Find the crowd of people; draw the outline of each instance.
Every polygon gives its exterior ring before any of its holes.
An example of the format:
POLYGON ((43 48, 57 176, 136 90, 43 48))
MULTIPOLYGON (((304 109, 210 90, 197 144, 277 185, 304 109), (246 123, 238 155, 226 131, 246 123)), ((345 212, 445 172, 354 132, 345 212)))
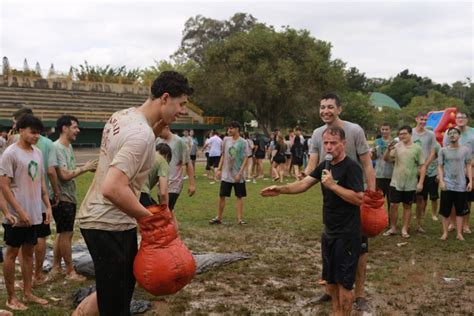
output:
MULTIPOLYGON (((80 281, 85 278, 75 272, 72 262, 72 240, 76 220, 94 263, 97 291, 76 308, 75 314, 128 315, 134 287, 133 260, 137 251, 137 219, 151 215, 146 207, 157 204, 166 204, 171 212, 175 211, 177 201, 187 180, 188 195, 193 196, 196 191, 195 166, 199 152, 197 139, 192 130, 184 130, 182 137, 171 132, 170 125, 177 117, 186 113, 186 101, 193 91, 185 77, 175 72, 163 72, 153 83, 149 97, 141 106, 115 112, 105 125, 98 159, 88 161, 82 167, 77 167, 72 145, 80 131, 78 118, 62 115, 57 121, 58 140, 53 142, 43 133, 44 125, 30 109, 22 108, 13 114, 13 130, 0 138, 0 148, 4 148, 0 163, 0 207, 4 215, 3 226, 6 251, 3 266, 8 308, 15 310, 26 310, 29 303, 48 304, 47 300, 33 294, 33 287, 60 276, 71 281, 80 281), (95 176, 76 217, 77 199, 75 179, 87 172, 95 172, 95 176), (55 222, 56 233, 52 271, 46 277, 42 270, 52 218, 55 222), (15 295, 15 264, 18 257, 21 263, 23 302, 15 295), (150 193, 157 187, 157 199, 150 193)), ((416 203, 416 232, 424 234, 423 220, 429 196, 432 209, 431 220, 438 221, 438 212, 442 217, 442 239, 447 240, 449 231, 455 229, 457 240, 464 240, 463 234, 470 233, 469 221, 470 203, 474 198, 472 191, 472 157, 474 153, 474 129, 469 127, 467 113, 456 113, 456 126, 446 130, 442 148, 436 140, 434 133, 426 128, 427 113, 420 113, 416 118, 416 127, 400 126, 394 139, 390 124, 382 124, 379 137, 370 147, 363 130, 358 124, 343 120, 339 117, 343 108, 339 96, 330 92, 320 99, 319 113, 324 125, 314 130, 311 137, 305 138, 300 127, 289 130, 286 137, 276 128, 268 138, 261 134, 251 136, 235 121, 229 123, 224 136, 213 130, 205 139, 202 150, 206 158, 206 174, 211 184, 219 183, 217 215, 208 222, 212 225, 222 224, 226 200, 233 190, 236 197, 237 224, 244 225, 244 199, 247 195, 246 183, 265 179, 263 160, 270 159, 267 178, 279 183, 263 189, 260 194, 265 197, 304 192, 320 181, 323 195, 323 217, 324 227, 321 238, 323 264, 321 282, 326 284, 326 291, 315 303, 331 302, 335 314, 348 315, 353 308, 364 311, 369 309, 364 290, 366 268, 368 257, 368 238, 362 234, 359 208, 365 190, 381 189, 386 197, 390 216, 390 228, 382 235, 390 236, 398 234, 398 204, 403 203, 401 236, 408 239, 413 233, 410 228, 412 203, 416 203), (290 183, 284 184, 285 176, 290 183)))

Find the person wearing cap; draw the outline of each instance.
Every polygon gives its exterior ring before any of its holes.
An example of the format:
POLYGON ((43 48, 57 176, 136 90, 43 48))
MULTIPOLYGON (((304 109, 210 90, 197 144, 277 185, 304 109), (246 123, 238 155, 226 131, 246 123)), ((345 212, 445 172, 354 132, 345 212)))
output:
POLYGON ((242 219, 243 215, 243 199, 246 195, 245 172, 248 158, 251 154, 250 149, 245 139, 240 136, 240 124, 234 121, 229 124, 228 129, 228 136, 224 138, 222 145, 223 151, 217 170, 217 177, 221 178, 221 182, 219 196, 218 212, 217 216, 209 221, 210 224, 222 224, 222 219, 225 206, 225 198, 231 195, 232 188, 234 188, 234 192, 237 199, 236 205, 237 215, 237 221, 240 226, 247 223, 242 219))
POLYGON ((260 192, 263 197, 271 197, 283 194, 295 194, 305 192, 320 181, 323 197, 323 216, 324 230, 321 242, 321 249, 323 261, 323 279, 327 282, 326 289, 332 301, 332 315, 350 315, 353 303, 353 295, 352 290, 354 285, 362 243, 361 236, 360 206, 364 195, 363 174, 360 165, 347 155, 345 149, 346 142, 344 130, 337 126, 330 126, 322 132, 323 145, 326 153, 332 157, 331 161, 324 161, 304 179, 287 185, 267 187, 260 192))
MULTIPOLYGON (((327 127, 334 126, 340 127, 344 130, 346 137, 345 151, 348 156, 362 167, 366 186, 368 190, 375 191, 375 172, 372 163, 369 147, 363 129, 357 124, 340 119, 340 115, 343 109, 340 98, 336 93, 329 93, 322 96, 320 100, 319 113, 321 120, 326 124, 314 130, 311 139, 311 145, 309 148, 310 157, 305 172, 306 175, 312 172, 318 164, 322 161, 325 156, 325 152, 322 140, 322 134, 327 127)), ((365 284, 366 267, 368 258, 368 238, 362 235, 361 253, 359 260, 355 288, 355 309, 359 311, 368 311, 369 307, 365 298, 364 284, 365 284)), ((315 302, 320 303, 326 302, 332 300, 328 293, 324 293, 321 297, 317 298, 315 302)))

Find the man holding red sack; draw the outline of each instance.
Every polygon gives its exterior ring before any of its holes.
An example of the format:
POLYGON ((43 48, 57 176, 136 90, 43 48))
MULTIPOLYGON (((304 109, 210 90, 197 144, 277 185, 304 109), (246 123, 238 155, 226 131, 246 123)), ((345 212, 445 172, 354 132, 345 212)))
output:
POLYGON ((80 209, 79 218, 80 228, 94 263, 97 292, 89 297, 87 306, 79 305, 74 315, 83 315, 91 312, 90 307, 96 303, 100 315, 130 315, 130 304, 135 284, 135 278, 133 274, 133 264, 137 249, 137 220, 152 214, 139 203, 138 196, 143 183, 153 165, 155 158, 155 138, 164 126, 176 120, 181 115, 185 115, 188 97, 194 90, 189 87, 187 78, 176 72, 164 71, 152 84, 149 98, 139 107, 122 110, 113 114, 104 127, 100 152, 99 164, 92 184, 80 209))
POLYGON ((261 190, 261 196, 276 196, 280 194, 293 194, 305 192, 318 182, 322 182, 323 202, 323 213, 324 231, 322 239, 323 277, 327 284, 327 289, 332 299, 332 315, 350 315, 352 308, 353 297, 352 290, 355 280, 361 246, 361 227, 359 206, 361 205, 364 194, 362 169, 357 163, 345 154, 345 133, 343 129, 335 126, 330 126, 322 134, 323 145, 327 154, 331 154, 333 158, 331 162, 323 162, 308 176, 302 180, 283 186, 272 186, 261 190))

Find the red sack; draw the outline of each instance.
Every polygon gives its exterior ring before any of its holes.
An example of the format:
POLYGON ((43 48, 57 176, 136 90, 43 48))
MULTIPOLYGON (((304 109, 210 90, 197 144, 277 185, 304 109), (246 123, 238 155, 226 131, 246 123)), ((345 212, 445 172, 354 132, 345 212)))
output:
POLYGON ((364 195, 362 204, 360 208, 361 223, 362 227, 363 234, 369 237, 374 237, 378 235, 385 230, 388 224, 388 215, 386 210, 384 206, 384 199, 383 192, 379 189, 376 191, 371 191, 367 190, 364 195))
POLYGON ((137 281, 145 290, 154 295, 166 295, 175 293, 188 284, 194 276, 196 269, 195 261, 191 253, 179 237, 174 223, 173 216, 166 205, 156 205, 147 207, 154 215, 138 219, 142 239, 141 240, 140 247, 134 261, 134 274, 137 281))

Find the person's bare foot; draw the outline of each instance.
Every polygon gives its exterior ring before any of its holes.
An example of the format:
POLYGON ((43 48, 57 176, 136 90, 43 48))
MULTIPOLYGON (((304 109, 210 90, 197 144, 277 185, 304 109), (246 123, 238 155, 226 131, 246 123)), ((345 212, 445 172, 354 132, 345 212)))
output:
POLYGON ((443 240, 447 240, 448 236, 447 234, 444 234, 438 239, 443 240))
POLYGON ((14 298, 9 301, 7 300, 5 304, 10 309, 18 311, 23 311, 28 309, 28 307, 21 302, 16 298, 14 298))
POLYGON ((0 309, 0 316, 13 316, 13 312, 12 314, 11 312, 6 310, 0 309))
POLYGON ((54 269, 51 269, 48 275, 50 279, 53 279, 58 278, 64 274, 63 270, 59 268, 60 269, 56 268, 52 268, 54 269))
POLYGON ((82 282, 80 281, 85 281, 87 278, 79 274, 74 271, 72 271, 72 272, 66 275, 66 280, 77 281, 82 282))
POLYGON ((462 241, 464 241, 465 240, 462 235, 457 235, 456 239, 462 241))
POLYGON ((49 279, 49 278, 43 275, 40 277, 35 277, 33 280, 33 286, 38 286, 42 285, 50 280, 49 279))
POLYGON ((47 305, 48 303, 48 301, 47 300, 36 296, 32 294, 29 294, 24 296, 25 301, 35 303, 42 305, 47 305))

